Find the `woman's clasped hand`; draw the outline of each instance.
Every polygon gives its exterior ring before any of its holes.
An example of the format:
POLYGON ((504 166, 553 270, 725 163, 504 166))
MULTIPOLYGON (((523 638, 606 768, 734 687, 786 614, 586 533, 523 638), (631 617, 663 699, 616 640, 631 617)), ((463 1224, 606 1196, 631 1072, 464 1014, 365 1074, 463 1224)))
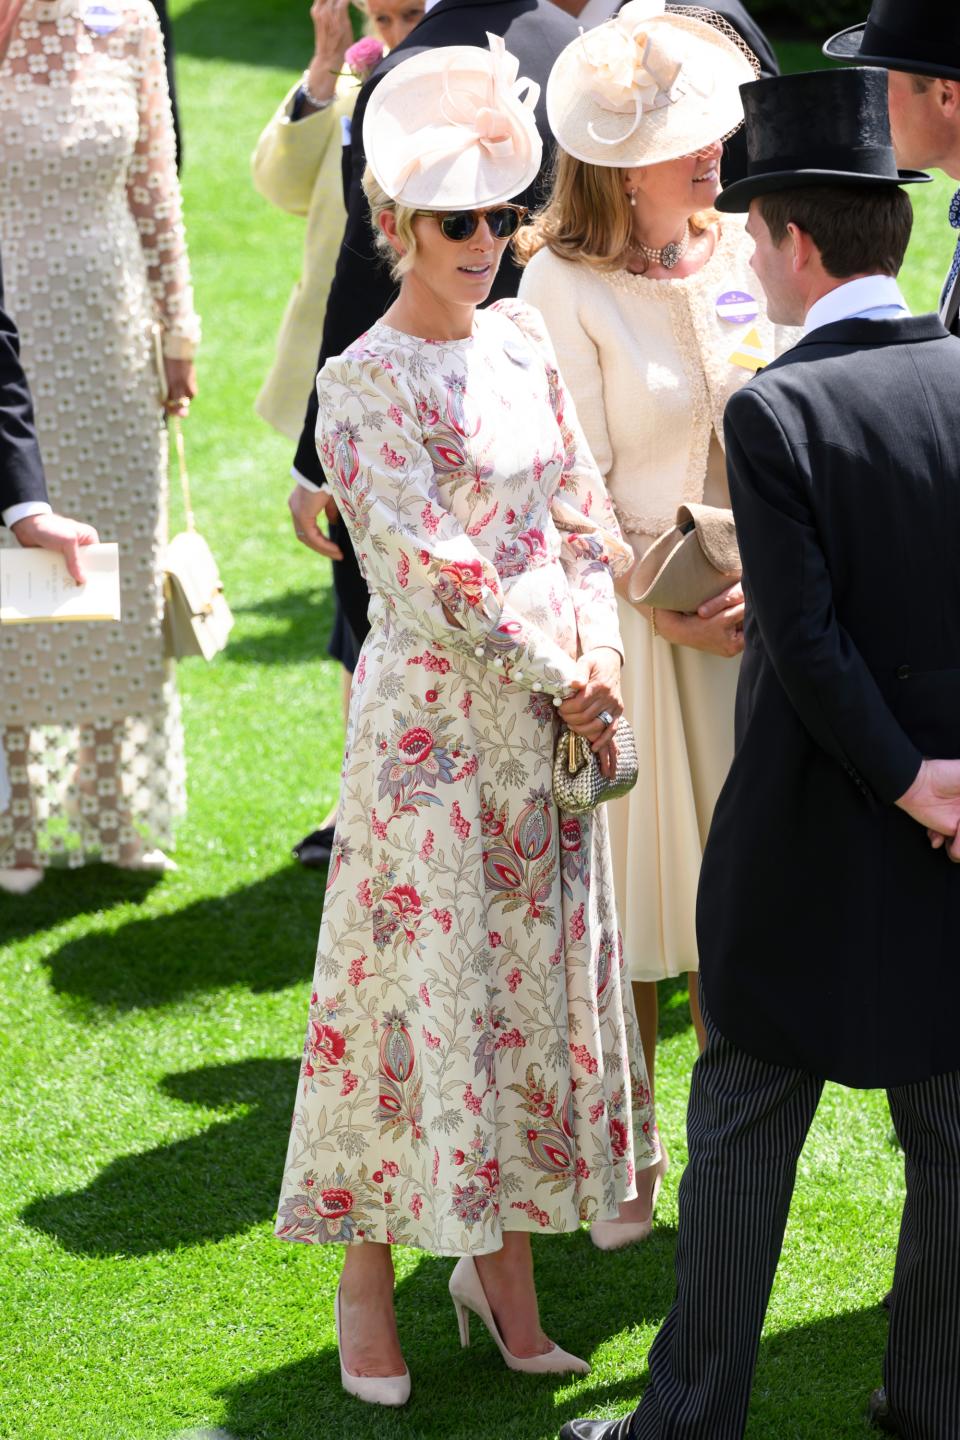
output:
POLYGON ((659 635, 669 642, 727 658, 732 658, 742 653, 744 646, 744 633, 745 602, 741 584, 738 582, 703 604, 692 614, 657 608, 655 614, 656 628, 659 635))
POLYGON ((623 710, 620 682, 622 658, 616 649, 601 647, 585 653, 579 662, 582 679, 574 693, 559 708, 560 717, 574 732, 589 738, 593 751, 597 754, 602 774, 607 778, 614 778, 617 766, 616 727, 623 710))

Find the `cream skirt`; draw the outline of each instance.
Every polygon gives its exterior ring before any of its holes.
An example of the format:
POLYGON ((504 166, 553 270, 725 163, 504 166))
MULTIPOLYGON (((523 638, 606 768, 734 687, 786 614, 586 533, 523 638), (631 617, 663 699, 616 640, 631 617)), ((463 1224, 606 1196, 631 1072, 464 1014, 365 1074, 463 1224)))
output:
POLYGON ((619 616, 624 645, 623 694, 626 716, 635 729, 640 772, 638 782, 629 795, 607 806, 614 868, 617 908, 624 939, 625 967, 633 980, 656 981, 699 968, 695 931, 695 903, 702 854, 715 804, 733 756, 734 701, 740 662, 673 645, 653 634, 648 619, 621 598, 619 616))

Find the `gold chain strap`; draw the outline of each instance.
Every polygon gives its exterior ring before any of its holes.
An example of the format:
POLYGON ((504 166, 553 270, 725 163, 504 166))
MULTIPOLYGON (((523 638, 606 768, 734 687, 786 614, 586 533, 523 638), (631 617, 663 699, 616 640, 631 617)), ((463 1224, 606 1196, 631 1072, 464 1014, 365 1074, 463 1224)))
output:
POLYGON ((195 530, 194 516, 192 508, 189 480, 187 470, 181 421, 179 416, 170 416, 170 423, 172 427, 178 462, 179 473, 185 509, 187 530, 191 532, 195 530))

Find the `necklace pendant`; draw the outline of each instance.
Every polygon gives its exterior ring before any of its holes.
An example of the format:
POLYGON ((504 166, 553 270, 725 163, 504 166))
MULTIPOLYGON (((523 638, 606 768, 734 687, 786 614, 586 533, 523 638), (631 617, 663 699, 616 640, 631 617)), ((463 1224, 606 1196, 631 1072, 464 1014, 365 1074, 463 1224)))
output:
POLYGON ((676 242, 670 242, 661 250, 660 262, 665 269, 672 270, 676 266, 680 259, 683 252, 681 244, 676 242))

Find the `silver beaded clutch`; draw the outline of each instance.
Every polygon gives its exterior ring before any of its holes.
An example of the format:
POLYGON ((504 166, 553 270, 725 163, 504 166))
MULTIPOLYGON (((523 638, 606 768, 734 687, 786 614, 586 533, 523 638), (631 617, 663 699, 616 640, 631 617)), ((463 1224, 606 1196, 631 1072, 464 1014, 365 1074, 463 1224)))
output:
POLYGON ((559 811, 576 815, 587 813, 602 803, 628 793, 638 781, 638 766, 635 737, 629 724, 622 717, 617 725, 616 740, 618 754, 616 776, 610 780, 601 773, 598 757, 591 749, 590 741, 564 726, 558 739, 553 766, 553 796, 559 811))

